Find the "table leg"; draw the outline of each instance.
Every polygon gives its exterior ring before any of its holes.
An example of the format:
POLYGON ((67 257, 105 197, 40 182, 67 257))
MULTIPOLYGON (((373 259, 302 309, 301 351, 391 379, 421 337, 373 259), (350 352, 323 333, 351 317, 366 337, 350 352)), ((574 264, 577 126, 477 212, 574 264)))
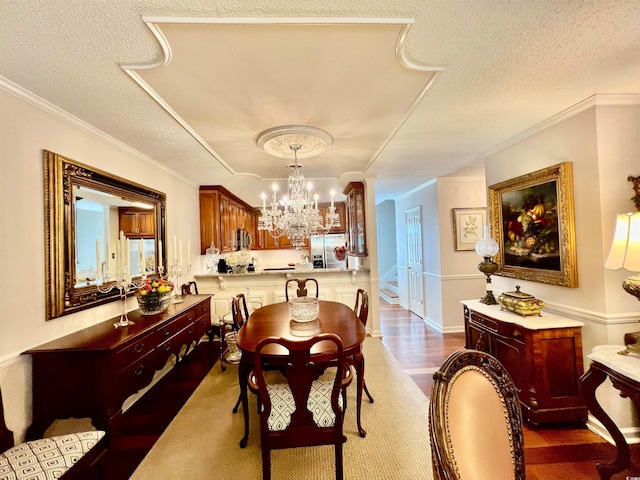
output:
MULTIPOLYGON (((243 354, 239 364, 238 369, 240 392, 240 397, 244 418, 244 422, 245 430, 244 435, 239 444, 241 448, 245 448, 247 444, 249 435, 249 422, 248 399, 248 390, 247 381, 251 368, 251 363, 244 359, 245 355, 243 354)), ((237 413, 237 408, 234 408, 234 413, 237 413)))
POLYGON ((590 369, 581 378, 582 395, 588 409, 605 427, 613 439, 615 443, 617 451, 617 457, 613 463, 609 464, 595 464, 601 480, 609 480, 612 475, 623 470, 630 465, 630 452, 629 447, 624 437, 614 422, 598 403, 596 396, 596 390, 604 381, 608 377, 607 373, 592 365, 590 369))
POLYGON ((357 412, 357 425, 360 437, 364 438, 366 435, 366 431, 362 428, 361 421, 361 411, 362 397, 364 382, 364 355, 360 352, 354 355, 354 363, 356 371, 357 377, 357 412))

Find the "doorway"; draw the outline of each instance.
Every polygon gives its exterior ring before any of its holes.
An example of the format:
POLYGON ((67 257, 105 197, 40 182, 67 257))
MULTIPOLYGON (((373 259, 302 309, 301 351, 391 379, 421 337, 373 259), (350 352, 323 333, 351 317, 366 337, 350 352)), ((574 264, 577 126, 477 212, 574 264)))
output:
POLYGON ((424 318, 424 290, 423 281, 422 242, 421 213, 421 207, 418 206, 405 211, 405 219, 407 243, 407 260, 409 309, 419 317, 424 318))

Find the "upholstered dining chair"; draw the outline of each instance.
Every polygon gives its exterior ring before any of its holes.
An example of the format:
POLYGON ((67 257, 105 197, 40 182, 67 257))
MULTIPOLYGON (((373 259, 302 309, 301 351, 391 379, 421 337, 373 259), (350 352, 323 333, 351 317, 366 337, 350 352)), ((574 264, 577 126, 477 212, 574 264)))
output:
POLYGON ((332 334, 320 334, 304 340, 291 340, 275 337, 268 337, 261 340, 256 347, 254 369, 249 377, 249 389, 258 392, 261 405, 260 422, 263 471, 263 480, 269 480, 271 476, 271 450, 277 449, 323 445, 334 445, 335 459, 336 479, 341 480, 343 476, 343 463, 342 446, 346 439, 343 433, 344 413, 342 407, 341 392, 352 380, 351 368, 345 363, 342 341, 339 336, 332 334), (286 348, 289 353, 284 375, 279 371, 265 369, 269 349, 276 345, 286 348), (334 342, 337 353, 321 360, 315 360, 311 355, 311 349, 320 342, 334 342), (324 368, 324 374, 318 378, 318 367, 324 368))
POLYGON ((94 430, 55 436, 14 445, 13 433, 5 425, 2 395, 0 391, 0 479, 40 479, 59 478, 65 480, 84 480, 88 478, 97 478, 101 476, 101 459, 106 453, 105 431, 94 430))
POLYGON ((486 353, 474 350, 461 350, 450 355, 434 375, 429 415, 429 425, 432 450, 432 462, 434 478, 438 480, 524 480, 524 464, 522 418, 517 391, 507 371, 497 359, 486 353))
POLYGON ((296 291, 297 297, 304 297, 308 296, 307 283, 315 284, 315 297, 318 298, 319 294, 319 290, 318 281, 314 278, 306 278, 300 279, 292 278, 287 280, 285 287, 285 295, 286 301, 289 301, 289 285, 295 283, 298 285, 296 291))

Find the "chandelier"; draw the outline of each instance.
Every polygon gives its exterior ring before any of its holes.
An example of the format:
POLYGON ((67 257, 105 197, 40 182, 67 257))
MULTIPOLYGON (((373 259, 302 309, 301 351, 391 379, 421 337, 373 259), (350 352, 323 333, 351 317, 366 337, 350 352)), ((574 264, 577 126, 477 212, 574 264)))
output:
POLYGON ((300 171, 303 166, 298 164, 297 152, 303 147, 298 143, 293 143, 288 146, 294 155, 294 164, 290 165, 292 172, 288 177, 287 184, 287 195, 281 200, 277 201, 277 185, 273 183, 273 193, 269 209, 266 204, 266 194, 262 193, 262 211, 258 223, 258 230, 266 231, 275 239, 285 236, 289 238, 293 247, 298 251, 305 245, 305 241, 313 234, 324 234, 334 227, 340 226, 339 216, 336 212, 334 204, 334 192, 331 192, 331 203, 323 221, 318 208, 318 195, 311 196, 311 184, 307 184, 303 175, 300 171))

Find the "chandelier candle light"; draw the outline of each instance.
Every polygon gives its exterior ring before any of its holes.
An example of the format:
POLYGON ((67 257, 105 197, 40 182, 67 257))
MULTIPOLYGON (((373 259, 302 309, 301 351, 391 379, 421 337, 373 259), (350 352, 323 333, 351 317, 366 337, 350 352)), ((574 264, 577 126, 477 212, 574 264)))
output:
POLYGON ((303 166, 298 164, 298 151, 303 148, 302 141, 309 142, 312 146, 307 156, 317 155, 329 146, 331 138, 327 133, 313 127, 294 126, 290 127, 278 127, 262 133, 258 141, 259 145, 272 155, 284 158, 283 142, 279 142, 280 138, 299 139, 288 144, 289 150, 293 152, 294 163, 288 167, 294 171, 288 176, 287 185, 287 194, 282 200, 278 201, 277 194, 278 186, 274 183, 272 187, 272 200, 268 209, 266 201, 267 195, 262 192, 262 213, 258 222, 258 230, 266 231, 275 239, 285 236, 289 237, 296 250, 300 250, 305 244, 306 240, 313 234, 325 234, 335 227, 340 226, 339 218, 334 205, 334 198, 335 192, 331 191, 331 203, 323 221, 318 208, 318 195, 311 196, 312 185, 305 181, 304 175, 300 171, 303 166))
POLYGON ((494 296, 492 291, 491 276, 493 274, 498 270, 498 266, 491 258, 498 253, 499 247, 496 241, 491 238, 489 231, 489 226, 483 226, 483 238, 478 241, 475 248, 477 254, 484 258, 484 260, 478 264, 478 268, 486 277, 486 294, 484 298, 480 300, 481 303, 489 305, 494 305, 498 303, 494 296))

